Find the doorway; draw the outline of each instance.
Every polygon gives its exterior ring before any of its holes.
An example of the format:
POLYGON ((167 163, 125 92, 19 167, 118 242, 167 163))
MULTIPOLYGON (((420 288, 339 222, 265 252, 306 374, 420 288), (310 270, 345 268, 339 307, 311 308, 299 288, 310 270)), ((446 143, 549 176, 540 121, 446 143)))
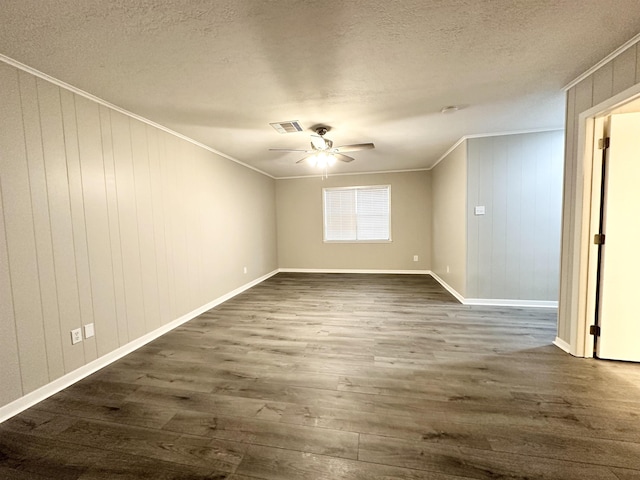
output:
POLYGON ((640 266, 640 100, 633 100, 594 118, 590 232, 589 238, 593 240, 589 253, 587 326, 585 340, 585 354, 592 352, 597 358, 640 362, 640 317, 634 305, 638 290, 640 266))

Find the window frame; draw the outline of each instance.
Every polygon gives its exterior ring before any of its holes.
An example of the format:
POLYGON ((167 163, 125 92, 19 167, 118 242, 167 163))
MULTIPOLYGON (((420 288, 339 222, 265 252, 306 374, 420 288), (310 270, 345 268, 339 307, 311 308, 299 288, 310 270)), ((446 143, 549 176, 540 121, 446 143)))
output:
MULTIPOLYGON (((391 184, 384 184, 382 185, 366 185, 356 186, 334 187, 323 187, 321 194, 323 225, 323 243, 347 243, 368 244, 392 243, 392 205, 391 184), (333 240, 327 239, 327 229, 326 200, 326 191, 347 190, 356 192, 355 194, 357 199, 357 190, 379 189, 384 187, 388 192, 388 239, 373 239, 361 240, 357 239, 339 240, 333 240)), ((357 236, 357 229, 356 231, 356 238, 357 236)))

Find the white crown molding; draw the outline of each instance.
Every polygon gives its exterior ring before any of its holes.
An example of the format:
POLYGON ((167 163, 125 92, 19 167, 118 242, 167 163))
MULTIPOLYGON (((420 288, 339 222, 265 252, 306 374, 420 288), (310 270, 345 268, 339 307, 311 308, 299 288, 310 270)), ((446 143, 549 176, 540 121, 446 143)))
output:
POLYGON ((469 138, 468 136, 463 136, 450 147, 444 154, 440 156, 437 160, 429 169, 430 170, 434 169, 437 165, 441 162, 459 146, 469 138))
POLYGON ((96 96, 29 66, 7 56, 0 54, 0 61, 47 81, 78 95, 137 120, 191 143, 210 152, 257 172, 270 178, 275 179, 273 176, 257 168, 243 162, 231 156, 212 148, 189 137, 127 110, 106 101, 96 96))
MULTIPOLYGON (((282 180, 308 178, 321 178, 324 174, 316 174, 295 176, 277 177, 204 144, 178 132, 109 102, 27 65, 0 53, 0 61, 31 74, 99 104, 116 111, 168 133, 215 154, 275 180, 282 180)), ((432 166, 423 168, 394 170, 330 174, 334 176, 371 175, 377 174, 405 173, 431 170, 465 140, 472 138, 509 135, 515 134, 536 133, 559 130, 560 129, 532 129, 528 130, 511 131, 495 133, 464 135, 440 157, 432 166)), ((640 33, 629 43, 633 44, 640 39, 640 33)), ((628 45, 618 53, 632 45, 628 45)))
POLYGON ((542 133, 551 132, 557 132, 559 131, 564 132, 564 127, 558 128, 548 128, 530 129, 516 130, 500 132, 491 133, 473 134, 465 136, 464 139, 482 138, 489 137, 504 136, 526 134, 542 133))
POLYGON ((628 49, 630 48, 640 41, 640 32, 631 39, 608 55, 589 69, 572 81, 566 85, 562 90, 566 91, 570 89, 592 74, 628 49))
POLYGON ((434 168, 450 154, 454 150, 465 141, 469 139, 502 136, 525 134, 540 133, 559 131, 564 131, 564 128, 542 128, 540 129, 530 129, 510 131, 491 133, 472 134, 463 136, 457 141, 430 167, 426 170, 430 171, 434 168))
MULTIPOLYGON (((328 176, 334 177, 337 176, 346 176, 369 175, 385 174, 396 173, 405 173, 425 171, 429 171, 431 168, 421 168, 417 169, 392 170, 384 171, 357 172, 353 173, 332 173, 328 172, 328 176)), ((310 175, 305 175, 282 177, 275 177, 276 180, 303 179, 306 178, 323 178, 325 174, 312 174, 310 175)))
POLYGON ((153 331, 148 333, 61 377, 39 388, 0 408, 0 423, 14 416, 101 369, 163 335, 237 295, 277 274, 279 270, 275 270, 250 282, 192 311, 153 331))
MULTIPOLYGON (((553 132, 558 131, 564 131, 564 128, 540 128, 538 129, 528 129, 508 131, 489 133, 471 134, 463 136, 459 139, 443 154, 438 159, 434 164, 428 167, 417 169, 394 170, 384 171, 378 171, 351 173, 340 173, 330 174, 330 176, 368 175, 395 173, 402 173, 422 171, 431 171, 452 152, 456 148, 465 141, 469 139, 513 135, 553 132)), ((307 175, 281 177, 273 177, 277 180, 302 179, 305 178, 322 178, 325 174, 313 174, 307 175)))

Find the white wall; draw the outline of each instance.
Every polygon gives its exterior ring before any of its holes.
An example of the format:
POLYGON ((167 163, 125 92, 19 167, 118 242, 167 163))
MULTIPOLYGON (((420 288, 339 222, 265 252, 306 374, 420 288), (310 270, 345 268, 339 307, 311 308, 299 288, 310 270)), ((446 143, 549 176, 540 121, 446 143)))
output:
POLYGON ((467 141, 465 140, 432 169, 432 202, 433 207, 432 224, 432 271, 462 296, 466 296, 467 260, 467 235, 466 231, 467 225, 467 141))
POLYGON ((256 279, 277 269, 275 195, 274 180, 184 140, 0 62, 0 283, 0 407, 256 279), (70 330, 95 322, 96 336, 71 346, 70 330))
POLYGON ((431 260, 431 175, 427 170, 414 172, 333 176, 324 179, 315 177, 276 180, 278 240, 278 258, 280 268, 309 269, 430 270, 431 260), (363 185, 391 185, 391 215, 392 243, 323 243, 322 187, 359 186, 363 185), (418 255, 419 261, 413 262, 413 255, 418 255))

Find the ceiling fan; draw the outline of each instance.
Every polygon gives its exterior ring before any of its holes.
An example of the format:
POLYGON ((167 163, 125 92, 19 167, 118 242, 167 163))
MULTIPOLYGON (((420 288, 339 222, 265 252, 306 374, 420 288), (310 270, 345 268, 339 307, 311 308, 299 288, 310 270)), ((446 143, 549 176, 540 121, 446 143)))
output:
POLYGON ((352 162, 354 158, 344 154, 346 152, 351 152, 376 148, 373 143, 369 143, 345 145, 333 147, 333 141, 324 137, 329 130, 329 127, 319 127, 315 129, 316 135, 311 135, 311 149, 296 149, 274 148, 268 149, 272 151, 297 152, 303 152, 309 154, 295 163, 300 163, 306 160, 317 166, 324 167, 331 165, 337 160, 345 162, 352 162))

